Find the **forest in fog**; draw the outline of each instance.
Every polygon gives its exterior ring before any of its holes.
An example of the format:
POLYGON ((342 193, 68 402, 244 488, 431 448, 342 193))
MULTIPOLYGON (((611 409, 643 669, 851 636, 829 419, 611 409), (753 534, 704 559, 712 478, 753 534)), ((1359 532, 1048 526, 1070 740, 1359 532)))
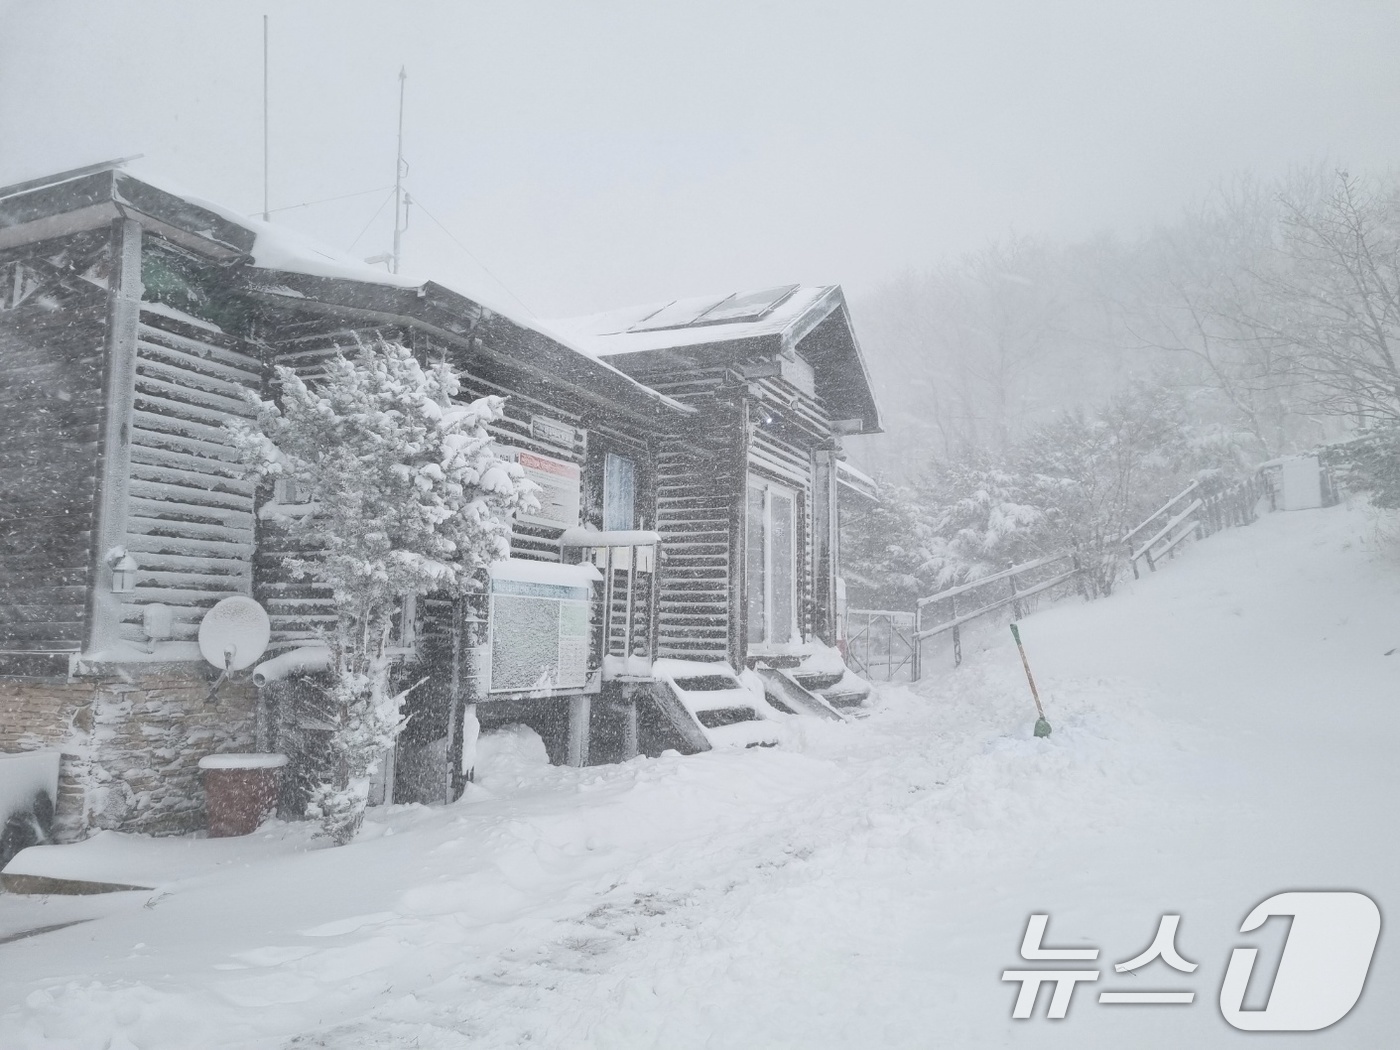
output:
POLYGON ((1167 224, 1129 240, 1105 234, 1073 245, 1014 234, 924 272, 905 274, 855 306, 882 405, 886 432, 856 451, 859 462, 882 482, 882 506, 849 529, 845 572, 855 600, 899 608, 938 587, 967 581, 1032 557, 1074 549, 1097 564, 1101 588, 1109 590, 1122 566, 1121 536, 1191 479, 1222 486, 1273 458, 1364 435, 1366 449, 1389 448, 1400 417, 1400 376, 1392 343, 1400 334, 1400 180, 1390 173, 1355 173, 1320 165, 1271 179, 1238 176, 1167 224))

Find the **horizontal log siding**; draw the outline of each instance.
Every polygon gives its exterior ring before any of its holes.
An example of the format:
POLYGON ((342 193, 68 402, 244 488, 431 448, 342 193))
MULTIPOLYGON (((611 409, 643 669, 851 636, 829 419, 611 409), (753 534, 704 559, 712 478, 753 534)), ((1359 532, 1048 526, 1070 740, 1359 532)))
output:
MULTIPOLYGON (((649 455, 646 444, 634 433, 608 419, 589 414, 565 395, 554 395, 544 383, 525 374, 486 375, 474 371, 462 373, 459 400, 465 402, 493 394, 505 398, 504 417, 488 428, 494 439, 502 445, 577 464, 582 468, 587 464, 590 432, 604 437, 606 446, 636 457, 643 472, 649 455), (531 434, 530 419, 536 413, 575 427, 576 440, 568 447, 540 440, 531 434)), ((317 638, 319 631, 335 621, 334 606, 328 590, 309 581, 292 579, 285 560, 289 557, 314 557, 314 552, 292 549, 285 530, 264 515, 255 578, 255 594, 268 610, 273 626, 273 647, 280 648, 317 638)), ((279 325, 274 361, 292 368, 304 379, 313 380, 323 373, 324 362, 338 351, 352 356, 359 344, 378 338, 405 340, 424 358, 442 357, 444 348, 433 340, 392 328, 328 327, 321 321, 301 325, 279 325)), ((559 537, 563 529, 517 521, 512 529, 511 552, 514 557, 548 561, 560 561, 559 537)), ((581 519, 595 525, 601 525, 601 478, 591 480, 585 470, 581 519)), ((424 606, 420 615, 420 629, 425 628, 424 616, 437 606, 424 606)), ((456 350, 447 350, 448 359, 456 361, 456 350)))
POLYGON ((657 530, 662 536, 658 590, 657 656, 718 661, 727 658, 731 589, 740 585, 730 577, 730 542, 735 486, 743 481, 733 476, 733 455, 706 454, 688 439, 666 440, 658 454, 656 470, 657 530))
POLYGON ((54 290, 28 298, 12 309, 0 310, 0 475, 0 651, 77 651, 82 645, 85 627, 102 403, 102 374, 107 292, 94 284, 73 280, 54 290))
MULTIPOLYGON (((729 587, 740 587, 742 581, 729 579, 730 518, 733 512, 733 484, 746 484, 746 479, 727 478, 722 466, 734 457, 703 458, 687 452, 687 442, 668 444, 658 465, 658 527, 669 550, 679 541, 686 555, 662 559, 659 655, 706 659, 724 658, 723 636, 730 616, 729 587), (672 540, 667 527, 685 530, 672 540)), ((755 425, 748 440, 747 459, 749 469, 797 489, 799 510, 797 517, 799 620, 804 639, 812 638, 818 617, 816 569, 813 545, 813 450, 833 437, 831 419, 823 404, 780 377, 766 377, 745 383, 753 404, 751 419, 755 425)), ((681 374, 641 373, 637 378, 658 390, 717 418, 728 411, 719 398, 737 396, 733 386, 739 373, 770 368, 772 359, 756 355, 729 367, 694 368, 681 374)))
POLYGON ((122 598, 121 636, 143 643, 142 617, 145 606, 159 602, 172 608, 176 639, 194 639, 204 612, 224 596, 252 593, 252 564, 254 549, 254 482, 241 478, 235 452, 222 426, 227 420, 253 415, 241 392, 260 389, 261 364, 239 340, 143 309, 138 335, 134 409, 131 434, 131 463, 127 549, 139 566, 135 590, 122 598))
MULTIPOLYGON (((490 394, 505 397, 503 418, 490 426, 489 430, 495 440, 503 445, 575 464, 582 470, 587 456, 588 435, 583 425, 580 413, 510 390, 498 383, 476 375, 463 375, 460 398, 467 402, 490 394), (575 427, 576 440, 568 447, 538 440, 530 432, 530 419, 536 413, 575 427)), ((563 529, 517 521, 512 528, 511 551, 513 557, 558 562, 561 555, 558 541, 563 529)))

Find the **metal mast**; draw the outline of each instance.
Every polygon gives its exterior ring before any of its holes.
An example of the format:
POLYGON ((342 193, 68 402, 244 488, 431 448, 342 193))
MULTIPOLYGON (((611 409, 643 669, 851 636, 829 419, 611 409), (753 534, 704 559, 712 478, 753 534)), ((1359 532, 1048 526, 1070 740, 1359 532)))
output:
POLYGON ((391 272, 397 274, 399 270, 401 246, 401 235, 406 224, 407 212, 402 185, 404 173, 403 140, 404 95, 406 79, 406 68, 402 67, 399 75, 400 89, 395 189, 395 220, 391 261, 391 272))
POLYGON ((265 13, 263 17, 263 145, 264 155, 264 197, 263 222, 270 221, 269 202, 269 145, 268 116, 269 112, 268 69, 268 40, 269 34, 268 17, 265 13))

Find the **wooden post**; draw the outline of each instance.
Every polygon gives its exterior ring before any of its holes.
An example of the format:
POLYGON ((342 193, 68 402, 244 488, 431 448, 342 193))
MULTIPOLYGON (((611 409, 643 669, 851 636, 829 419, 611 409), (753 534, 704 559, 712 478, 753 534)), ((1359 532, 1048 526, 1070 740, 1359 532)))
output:
MULTIPOLYGON (((961 661, 961 650, 960 627, 954 625, 952 632, 954 663, 955 667, 959 666, 961 661)), ((950 604, 950 619, 956 620, 957 616, 956 603, 957 605, 957 595, 952 595, 949 600, 950 604)))
POLYGON ((134 219, 117 219, 112 224, 113 270, 109 282, 108 313, 104 376, 104 420, 93 537, 85 651, 91 653, 107 649, 120 640, 121 598, 113 592, 112 550, 126 545, 128 530, 131 426, 133 412, 138 328, 143 287, 141 278, 142 228, 134 219))
POLYGON ((622 760, 629 760, 637 756, 639 752, 639 743, 637 697, 635 691, 629 690, 624 694, 624 718, 623 749, 622 760))
POLYGON ((914 634, 911 658, 911 682, 920 681, 922 669, 922 647, 923 641, 921 637, 922 610, 923 606, 916 603, 914 617, 914 634))
POLYGON ((577 768, 587 765, 589 757, 589 725, 591 710, 591 697, 586 694, 569 696, 567 764, 577 768))
POLYGON ((748 464, 750 406, 748 397, 740 397, 735 405, 736 417, 732 431, 738 441, 732 452, 733 491, 731 495, 729 579, 730 609, 728 639, 728 648, 732 668, 741 673, 745 668, 747 652, 747 521, 748 464))
POLYGON ((461 664, 463 657, 463 607, 464 599, 459 596, 452 600, 452 621, 450 629, 451 646, 449 687, 450 693, 447 752, 446 757, 447 767, 445 780, 446 792, 443 802, 449 803, 459 798, 459 779, 463 742, 461 721, 463 717, 461 664))
POLYGON ((829 645, 835 645, 837 614, 836 583, 839 574, 839 532, 837 471, 839 466, 835 448, 813 450, 813 563, 815 603, 814 631, 818 638, 829 645))
POLYGON ((1019 598, 1019 593, 1016 584, 1014 573, 1008 577, 1008 580, 1014 617, 1018 620, 1024 618, 1024 614, 1023 607, 1019 598))
POLYGON ((612 632, 614 577, 614 548, 609 546, 604 548, 605 554, 604 617, 603 616, 604 635, 603 656, 611 655, 612 650, 612 632))
POLYGON ((634 598, 636 587, 637 562, 639 548, 636 544, 628 547, 629 555, 626 601, 626 621, 624 643, 624 656, 630 661, 633 651, 634 598))

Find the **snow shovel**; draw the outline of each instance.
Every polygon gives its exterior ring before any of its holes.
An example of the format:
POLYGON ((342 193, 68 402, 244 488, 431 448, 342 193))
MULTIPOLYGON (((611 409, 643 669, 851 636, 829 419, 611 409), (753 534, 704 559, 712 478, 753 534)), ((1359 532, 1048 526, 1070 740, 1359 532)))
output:
POLYGON ((1034 725, 1034 736, 1038 738, 1047 737, 1051 734, 1051 726, 1045 717, 1043 709, 1021 640, 1017 624, 1013 622, 1009 625, 1017 646, 1039 717, 1034 725))

